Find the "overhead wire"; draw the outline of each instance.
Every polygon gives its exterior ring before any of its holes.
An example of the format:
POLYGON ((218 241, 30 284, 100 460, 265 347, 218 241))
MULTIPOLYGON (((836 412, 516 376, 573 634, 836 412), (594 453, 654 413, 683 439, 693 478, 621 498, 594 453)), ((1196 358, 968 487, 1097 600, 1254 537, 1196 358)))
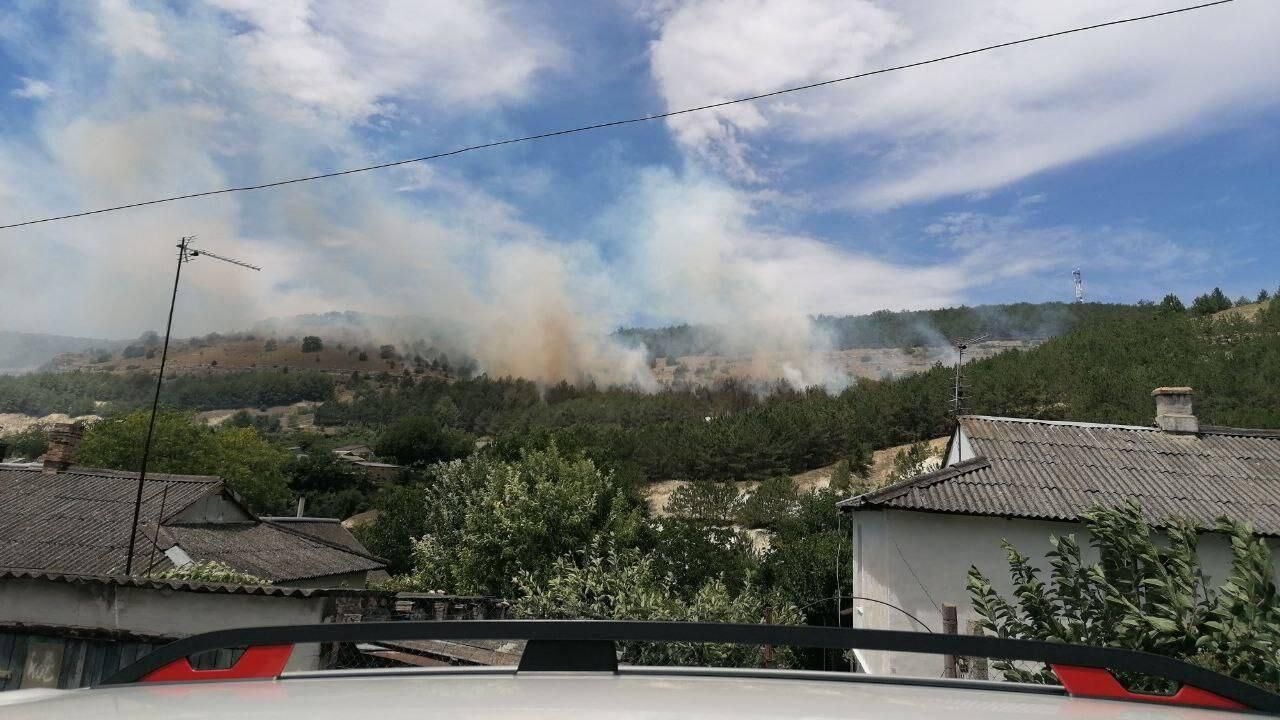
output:
POLYGON ((466 146, 433 154, 318 174, 248 185, 234 186, 199 192, 183 194, 0 225, 1 230, 71 219, 166 203, 217 195, 258 190, 355 174, 444 158, 484 149, 551 138, 619 126, 658 120, 740 104, 893 72, 910 69, 1022 44, 1083 32, 1163 17, 1230 3, 1235 0, 1214 0, 1209 2, 1132 17, 1114 20, 1023 38, 927 59, 743 97, 660 113, 592 124, 466 146))

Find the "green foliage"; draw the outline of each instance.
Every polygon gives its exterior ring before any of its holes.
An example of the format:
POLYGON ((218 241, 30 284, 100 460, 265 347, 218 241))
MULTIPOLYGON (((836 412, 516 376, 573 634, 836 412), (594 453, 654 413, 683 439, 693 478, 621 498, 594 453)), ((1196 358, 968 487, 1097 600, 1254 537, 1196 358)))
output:
MULTIPOLYGON (((1005 542, 1014 589, 1012 600, 1001 597, 977 567, 970 568, 968 585, 974 608, 987 630, 999 636, 1120 647, 1171 656, 1218 669, 1240 679, 1280 690, 1280 604, 1268 546, 1245 525, 1223 519, 1215 529, 1231 542, 1232 566, 1229 576, 1217 588, 1211 585, 1199 566, 1197 527, 1175 522, 1167 531, 1167 542, 1160 542, 1134 506, 1092 510, 1084 519, 1099 560, 1086 566, 1073 536, 1051 536, 1052 550, 1047 556, 1051 573, 1047 584, 1029 558, 1005 542)), ((994 665, 1012 679, 1035 682, 1053 682, 1047 669, 1029 670, 998 662, 994 665)), ((1126 684, 1145 690, 1166 690, 1165 682, 1141 677, 1125 677, 1126 684)))
MULTIPOLYGON (((162 409, 157 415, 149 465, 149 471, 221 476, 255 511, 265 514, 281 511, 287 506, 289 494, 283 470, 288 458, 288 454, 261 439, 255 429, 230 427, 214 430, 182 412, 162 409)), ((139 470, 149 417, 145 410, 107 419, 89 426, 78 452, 78 463, 87 466, 135 471, 139 470)))
MULTIPOLYGON (((45 428, 33 425, 20 432, 0 437, 0 445, 8 445, 7 455, 32 460, 40 456, 46 451, 48 444, 48 432, 45 428)), ((6 453, 0 452, 0 456, 6 453)))
POLYGON ((302 341, 301 350, 304 353, 320 352, 323 348, 323 340, 318 336, 305 336, 302 341))
POLYGON ((624 545, 635 542, 642 515, 613 473, 602 471, 588 459, 567 457, 554 446, 544 451, 526 451, 513 463, 483 454, 437 466, 426 491, 425 516, 426 533, 414 544, 414 572, 402 580, 402 586, 427 590, 447 588, 454 592, 510 596, 516 588, 515 576, 523 570, 540 577, 549 571, 557 558, 579 552, 606 538, 624 545))
POLYGON ((894 458, 893 467, 886 477, 886 484, 891 484, 914 477, 924 472, 931 462, 936 458, 936 454, 926 442, 918 442, 910 445, 910 447, 899 451, 894 458))
POLYGON ((386 487, 373 498, 373 509, 378 511, 378 517, 374 522, 356 527, 352 532, 373 554, 388 561, 388 572, 394 575, 409 573, 413 568, 413 542, 427 533, 429 516, 424 510, 428 501, 425 487, 414 485, 386 487))
POLYGON ((1162 300, 1159 306, 1163 311, 1169 312, 1173 312, 1181 314, 1186 312, 1186 307, 1177 295, 1173 294, 1166 294, 1162 300))
POLYGON ((219 583, 262 586, 271 585, 271 581, 238 571, 226 563, 214 560, 192 562, 177 568, 173 568, 157 573, 152 576, 157 579, 181 580, 185 581, 219 583))
POLYGON ((376 485, 365 473, 357 471, 348 463, 337 460, 330 452, 320 452, 297 459, 287 465, 286 472, 290 493, 306 498, 306 511, 309 516, 345 518, 370 508, 376 485))
MULTIPOLYGON (((633 550, 617 550, 605 543, 595 543, 586 559, 574 556, 557 558, 548 573, 521 572, 517 580, 519 595, 513 610, 520 617, 556 619, 576 618, 757 623, 763 621, 767 607, 772 607, 774 624, 800 624, 802 615, 790 604, 761 592, 749 584, 732 587, 717 578, 706 582, 690 594, 681 593, 670 576, 661 575, 651 559, 633 550)), ((758 667, 761 663, 760 648, 748 646, 680 643, 623 643, 621 661, 632 664, 731 667, 758 667)), ((780 668, 795 664, 792 650, 779 647, 774 658, 780 668)))
MULTIPOLYGON (((0 412, 13 412, 38 416, 56 412, 80 415, 96 412, 95 401, 106 402, 112 411, 130 410, 148 405, 154 390, 155 376, 145 373, 116 374, 78 371, 66 373, 35 373, 18 376, 0 376, 0 412)), ((265 372, 251 372, 204 376, 183 375, 166 380, 162 392, 163 401, 173 406, 194 410, 285 405, 301 401, 324 401, 333 397, 334 385, 330 377, 320 372, 308 371, 288 375, 265 372)))
POLYGON ((759 560, 749 537, 738 528, 678 518, 660 518, 646 523, 639 546, 647 552, 659 574, 671 577, 675 587, 683 594, 691 593, 711 580, 719 579, 735 588, 746 582, 758 568, 759 560))
POLYGON ((737 523, 749 528, 773 528, 794 514, 799 500, 799 496, 790 478, 786 476, 779 476, 761 482, 743 501, 737 515, 737 523))
POLYGON ((1203 316, 1211 315, 1233 307, 1231 300, 1226 296, 1220 288, 1215 287, 1211 292, 1194 298, 1191 307, 1192 314, 1203 316))
POLYGON ((394 458, 399 463, 405 465, 422 465, 461 458, 470 453, 475 441, 465 433, 448 427, 435 417, 419 416, 410 416, 398 419, 379 435, 375 449, 379 456, 394 458))
POLYGON ((713 523, 730 524, 734 522, 742 508, 742 501, 737 483, 725 482, 693 482, 678 487, 671 493, 665 508, 667 513, 676 517, 713 523))

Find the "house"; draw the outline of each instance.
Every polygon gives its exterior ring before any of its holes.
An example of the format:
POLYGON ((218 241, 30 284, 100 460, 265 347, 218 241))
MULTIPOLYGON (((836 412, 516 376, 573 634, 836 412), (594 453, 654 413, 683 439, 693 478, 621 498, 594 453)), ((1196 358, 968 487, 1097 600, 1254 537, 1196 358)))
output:
POLYGON ((345 456, 353 456, 365 460, 372 459, 375 455, 373 449, 365 445, 348 445, 336 448, 330 452, 341 459, 345 456))
MULTIPOLYGON (((962 416, 949 442, 943 468, 837 503, 851 521, 852 626, 902 630, 941 629, 941 606, 956 605, 960 631, 972 619, 965 580, 970 565, 976 565, 1007 597, 1012 591, 1002 540, 1006 539, 1044 567, 1050 534, 1075 534, 1089 561, 1088 539, 1079 517, 1094 506, 1135 503, 1147 520, 1159 528, 1176 516, 1210 526, 1220 515, 1248 522, 1273 547, 1273 561, 1280 571, 1280 431, 1201 426, 1192 410, 1191 388, 1160 388, 1155 391, 1156 415, 1154 427, 977 416, 962 416)), ((859 663, 870 673, 937 676, 942 669, 939 657, 901 653, 860 652, 859 663)), ((1209 577, 1222 579, 1230 568, 1229 548, 1223 537, 1207 533, 1200 542, 1201 563, 1209 577)))
MULTIPOLYGON (((143 485, 142 500, 134 541, 131 574, 140 576, 196 561, 216 560, 276 584, 297 587, 364 587, 369 572, 385 570, 385 562, 362 549, 256 516, 219 477, 149 473, 143 485)), ((138 473, 73 466, 72 461, 80 431, 65 425, 51 433, 51 446, 43 464, 0 464, 0 568, 75 575, 112 576, 124 574, 138 486, 138 473)))

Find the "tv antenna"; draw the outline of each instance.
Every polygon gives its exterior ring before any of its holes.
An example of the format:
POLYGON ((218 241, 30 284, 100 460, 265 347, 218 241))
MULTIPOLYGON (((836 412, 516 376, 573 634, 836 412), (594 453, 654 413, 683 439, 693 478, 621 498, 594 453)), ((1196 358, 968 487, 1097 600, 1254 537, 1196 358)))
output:
MULTIPOLYGON (((965 351, 971 346, 982 342, 989 338, 991 334, 985 334, 981 336, 965 339, 957 339, 952 341, 952 347, 957 351, 957 359, 955 367, 954 384, 952 403, 952 410, 958 426, 959 417, 963 414, 964 404, 967 388, 964 383, 962 371, 965 351)), ((962 459, 960 454, 962 451, 957 442, 957 457, 958 461, 962 459)))
MULTIPOLYGON (((246 262, 219 255, 206 250, 192 248, 191 244, 197 237, 193 235, 181 237, 178 247, 179 251, 171 300, 152 406, 141 461, 134 507, 124 574, 131 575, 136 538, 146 475, 157 412, 159 399, 170 339, 177 293, 183 265, 201 256, 205 256, 259 272, 261 268, 246 262)), ((157 524, 163 519, 158 517, 157 524)))
POLYGON ((1084 304, 1084 288, 1081 269, 1077 267, 1072 272, 1074 291, 1074 302, 1077 304, 1084 304))

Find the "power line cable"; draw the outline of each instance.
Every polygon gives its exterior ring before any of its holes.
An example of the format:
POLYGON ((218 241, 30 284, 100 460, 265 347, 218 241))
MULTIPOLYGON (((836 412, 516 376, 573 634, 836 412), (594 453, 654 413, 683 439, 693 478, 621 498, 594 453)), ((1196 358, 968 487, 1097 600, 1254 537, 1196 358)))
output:
POLYGON ((877 75, 914 68, 1008 47, 1076 33, 1163 17, 1230 3, 1235 0, 1216 0, 1201 4, 1063 30, 982 47, 933 58, 749 96, 662 113, 611 121, 467 146, 448 151, 412 158, 313 175, 242 186, 237 186, 161 198, 0 225, 0 230, 70 219, 159 204, 223 194, 264 189, 372 171, 448 157, 478 150, 625 125, 652 121, 734 105, 836 84, 877 75))

